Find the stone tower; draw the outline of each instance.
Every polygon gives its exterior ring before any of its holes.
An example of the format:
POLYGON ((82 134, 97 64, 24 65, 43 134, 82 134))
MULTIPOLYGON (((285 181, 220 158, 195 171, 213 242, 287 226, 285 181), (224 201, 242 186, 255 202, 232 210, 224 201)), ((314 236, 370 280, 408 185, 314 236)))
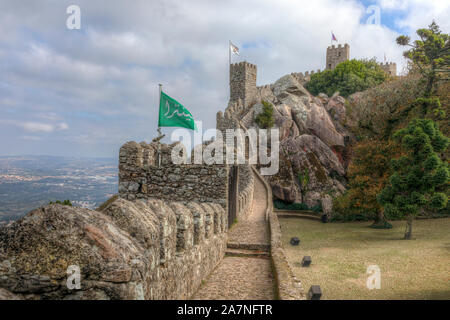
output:
POLYGON ((350 46, 346 43, 343 47, 340 43, 337 48, 335 45, 331 45, 333 46, 327 48, 326 59, 326 70, 332 70, 340 63, 346 61, 350 59, 350 46))
POLYGON ((239 101, 239 99, 242 101, 244 109, 250 105, 255 101, 257 93, 256 83, 257 71, 257 66, 244 61, 239 63, 233 64, 230 65, 230 103, 239 101))
POLYGON ((386 62, 385 64, 381 63, 380 62, 380 66, 384 71, 384 72, 388 74, 388 75, 395 76, 397 75, 397 70, 396 63, 390 62, 386 62))

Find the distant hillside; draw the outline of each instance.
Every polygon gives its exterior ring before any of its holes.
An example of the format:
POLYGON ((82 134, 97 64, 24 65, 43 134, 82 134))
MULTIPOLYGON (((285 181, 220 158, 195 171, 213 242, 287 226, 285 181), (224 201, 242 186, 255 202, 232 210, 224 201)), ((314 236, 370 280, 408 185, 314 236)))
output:
POLYGON ((95 208, 117 192, 117 160, 113 158, 85 158, 25 155, 27 156, 0 156, 0 223, 5 223, 11 220, 16 220, 31 210, 52 201, 70 199, 75 206, 95 208))

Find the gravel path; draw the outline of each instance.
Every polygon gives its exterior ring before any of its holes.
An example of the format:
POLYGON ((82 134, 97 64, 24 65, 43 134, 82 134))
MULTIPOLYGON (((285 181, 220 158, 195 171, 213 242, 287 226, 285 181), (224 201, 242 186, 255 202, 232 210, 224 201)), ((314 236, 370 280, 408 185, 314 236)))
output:
MULTIPOLYGON (((206 280, 192 299, 205 300, 224 300, 228 299, 245 300, 269 300, 274 299, 274 282, 270 258, 238 257, 226 256, 206 280)), ((269 244, 268 226, 265 218, 267 203, 267 194, 264 186, 257 176, 254 176, 255 180, 255 186, 253 202, 253 209, 250 215, 244 220, 239 222, 231 228, 229 235, 229 242, 237 243, 262 244, 269 244)))

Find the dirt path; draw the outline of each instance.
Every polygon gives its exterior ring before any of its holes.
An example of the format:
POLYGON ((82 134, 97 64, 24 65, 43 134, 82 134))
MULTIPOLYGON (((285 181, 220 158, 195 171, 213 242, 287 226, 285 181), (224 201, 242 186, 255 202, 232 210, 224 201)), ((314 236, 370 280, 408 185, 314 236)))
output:
POLYGON ((246 300, 250 299, 267 300, 274 299, 274 282, 271 264, 268 256, 258 257, 252 257, 249 255, 256 252, 253 250, 248 250, 253 245, 257 245, 261 247, 269 247, 269 242, 268 225, 266 220, 267 194, 263 184, 255 174, 254 177, 255 185, 252 211, 246 219, 232 226, 229 233, 228 245, 234 247, 238 246, 238 254, 243 256, 226 256, 205 282, 194 296, 193 299, 206 300, 220 300, 229 299, 246 300))

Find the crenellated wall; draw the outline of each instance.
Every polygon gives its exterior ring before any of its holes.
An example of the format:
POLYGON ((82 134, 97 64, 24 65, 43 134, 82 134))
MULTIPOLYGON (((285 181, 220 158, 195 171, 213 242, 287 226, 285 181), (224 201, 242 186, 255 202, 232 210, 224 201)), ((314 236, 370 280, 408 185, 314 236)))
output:
POLYGON ((238 203, 237 207, 238 209, 237 218, 242 219, 250 214, 253 207, 254 180, 254 177, 251 168, 251 166, 247 165, 239 165, 239 178, 238 199, 238 203))
POLYGON ((119 198, 99 211, 54 204, 34 210, 11 225, 0 229, 0 287, 20 296, 21 299, 70 299, 74 300, 109 299, 189 299, 224 256, 227 238, 227 212, 221 205, 214 203, 164 201, 157 199, 145 199, 130 201, 119 198), (67 288, 69 267, 78 269, 80 274, 80 288, 67 288))
POLYGON ((396 63, 391 62, 387 62, 385 63, 381 63, 379 64, 380 66, 384 71, 386 73, 392 76, 396 76, 397 74, 397 68, 396 63))
POLYGON ((309 80, 310 82, 311 77, 313 74, 322 72, 319 68, 317 71, 311 70, 313 71, 307 71, 304 73, 300 72, 296 73, 291 73, 291 75, 303 85, 305 85, 309 80))
POLYGON ((161 165, 157 164, 158 143, 144 144, 146 143, 127 142, 121 147, 119 155, 119 196, 127 200, 154 198, 172 201, 183 201, 212 202, 220 204, 223 208, 227 208, 228 180, 228 167, 224 165, 173 164, 171 158, 172 150, 180 150, 179 154, 185 158, 185 151, 180 143, 169 145, 161 144, 161 165))

